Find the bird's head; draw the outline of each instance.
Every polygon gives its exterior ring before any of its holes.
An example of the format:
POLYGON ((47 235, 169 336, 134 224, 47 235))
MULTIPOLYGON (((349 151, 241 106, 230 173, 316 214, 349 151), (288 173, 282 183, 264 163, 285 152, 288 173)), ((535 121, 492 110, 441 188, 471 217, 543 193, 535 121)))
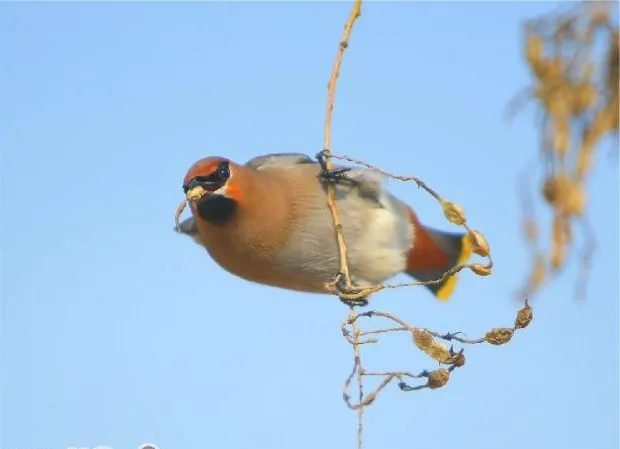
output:
POLYGON ((185 193, 197 187, 201 187, 206 193, 195 201, 190 202, 191 211, 203 220, 216 224, 222 224, 229 220, 235 213, 242 195, 236 178, 239 174, 240 167, 226 158, 214 156, 202 159, 193 164, 188 171, 183 182, 183 189, 185 193))

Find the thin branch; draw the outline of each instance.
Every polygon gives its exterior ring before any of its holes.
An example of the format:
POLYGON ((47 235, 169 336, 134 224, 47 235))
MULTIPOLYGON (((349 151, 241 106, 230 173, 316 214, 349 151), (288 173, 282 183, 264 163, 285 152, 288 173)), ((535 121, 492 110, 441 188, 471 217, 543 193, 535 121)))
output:
MULTIPOLYGON (((323 152, 324 151, 326 169, 331 170, 332 166, 331 159, 331 147, 332 119, 337 82, 345 50, 348 48, 349 38, 356 20, 361 14, 362 0, 355 0, 354 4, 344 28, 328 85, 328 96, 326 110, 323 152)), ((348 265, 347 251, 338 212, 336 208, 334 187, 330 182, 327 186, 328 205, 332 215, 334 227, 338 244, 340 260, 340 272, 344 279, 345 284, 347 288, 351 288, 351 283, 348 265)))
MULTIPOLYGON (((328 96, 326 109, 323 151, 326 170, 331 170, 332 166, 331 159, 331 132, 335 93, 344 53, 348 46, 349 39, 354 25, 361 12, 362 0, 355 0, 344 28, 328 85, 328 96)), ((339 250, 340 268, 339 275, 343 277, 345 288, 349 291, 351 284, 346 246, 343 235, 342 227, 335 202, 334 184, 327 183, 327 201, 332 217, 339 250)), ((363 429, 364 407, 362 403, 363 395, 362 369, 359 347, 357 343, 354 346, 354 355, 355 359, 353 372, 345 385, 345 398, 348 398, 346 390, 354 373, 357 372, 358 387, 360 406, 358 410, 358 429, 357 433, 358 449, 363 449, 363 429)), ((360 332, 356 325, 353 329, 354 337, 357 342, 360 332)), ((337 275, 333 285, 340 285, 339 280, 337 275)))

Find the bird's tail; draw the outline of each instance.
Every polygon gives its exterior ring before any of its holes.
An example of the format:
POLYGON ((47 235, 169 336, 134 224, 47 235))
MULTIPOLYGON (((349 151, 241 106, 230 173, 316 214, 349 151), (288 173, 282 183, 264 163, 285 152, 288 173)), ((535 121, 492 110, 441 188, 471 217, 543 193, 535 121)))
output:
MULTIPOLYGON (((418 221, 415 231, 414 245, 408 256, 406 273, 415 279, 422 282, 437 280, 441 278, 447 270, 457 265, 465 263, 471 255, 472 248, 466 233, 451 233, 437 230, 423 226, 418 221)), ((441 282, 425 285, 440 301, 447 301, 454 291, 457 281, 457 275, 451 275, 441 282)))

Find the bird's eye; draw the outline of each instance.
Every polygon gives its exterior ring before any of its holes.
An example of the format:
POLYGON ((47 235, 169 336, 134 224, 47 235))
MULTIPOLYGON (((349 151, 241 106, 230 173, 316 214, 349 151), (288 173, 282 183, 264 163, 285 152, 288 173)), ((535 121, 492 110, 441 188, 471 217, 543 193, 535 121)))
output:
POLYGON ((217 172, 218 176, 223 180, 229 179, 230 173, 229 169, 227 165, 224 165, 220 167, 217 172))

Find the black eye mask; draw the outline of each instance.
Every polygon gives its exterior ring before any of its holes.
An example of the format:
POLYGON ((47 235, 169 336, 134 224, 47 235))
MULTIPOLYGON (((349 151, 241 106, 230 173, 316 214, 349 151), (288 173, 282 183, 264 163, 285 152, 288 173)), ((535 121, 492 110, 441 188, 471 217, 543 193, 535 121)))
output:
POLYGON ((194 188, 199 186, 210 192, 214 192, 222 187, 230 177, 229 161, 225 161, 220 163, 216 170, 207 176, 201 175, 195 177, 189 180, 187 184, 183 185, 184 194, 185 193, 194 188))

